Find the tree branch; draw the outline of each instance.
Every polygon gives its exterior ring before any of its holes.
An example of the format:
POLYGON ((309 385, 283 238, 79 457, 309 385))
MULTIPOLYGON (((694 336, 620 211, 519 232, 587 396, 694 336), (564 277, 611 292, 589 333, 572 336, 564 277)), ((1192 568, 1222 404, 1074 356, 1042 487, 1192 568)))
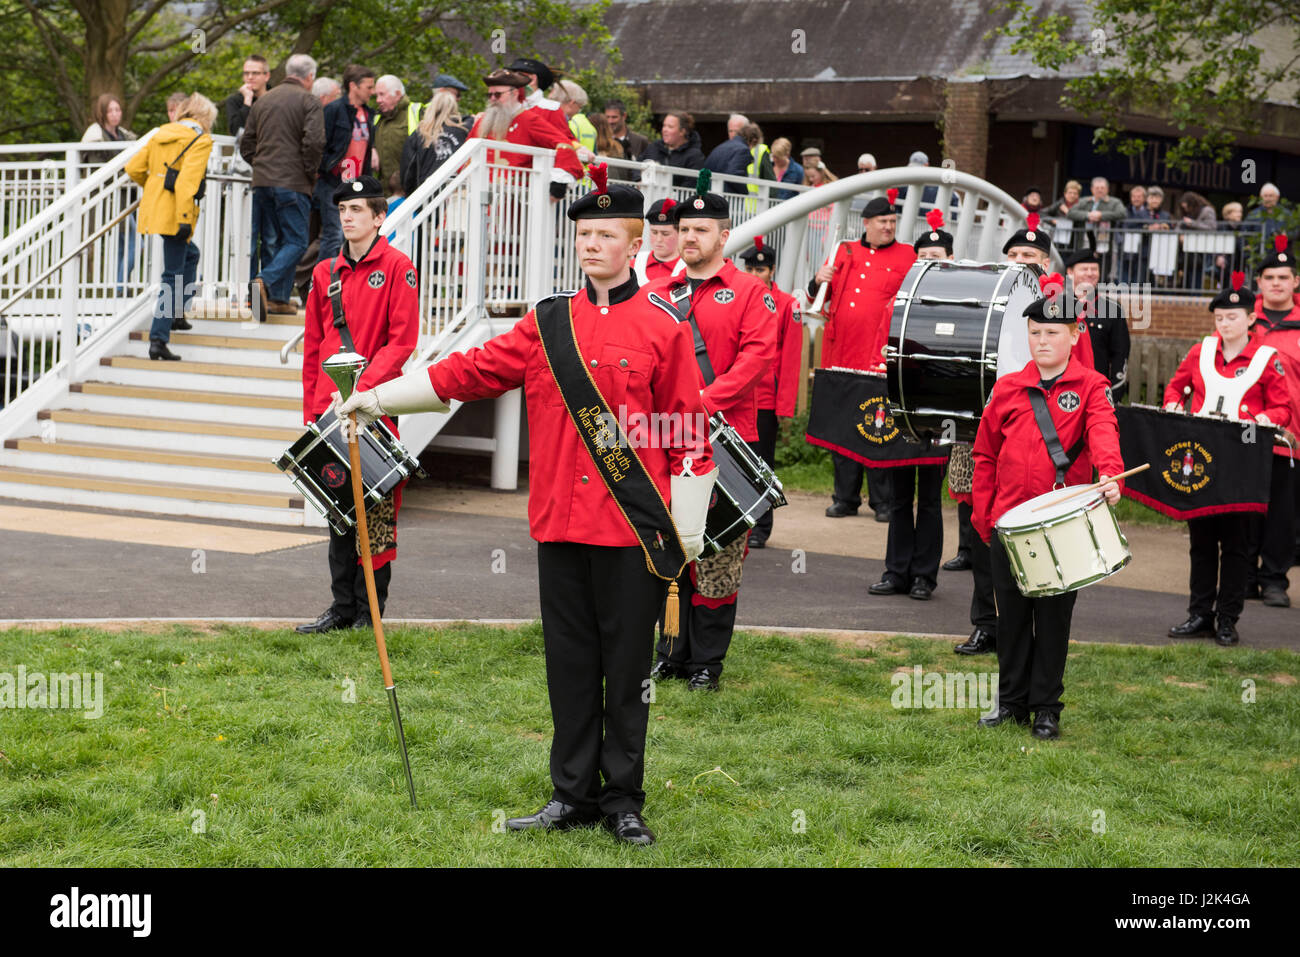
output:
POLYGON ((68 109, 74 128, 84 125, 85 113, 83 99, 64 67, 60 47, 64 50, 77 48, 69 38, 49 22, 30 0, 22 0, 30 15, 48 55, 54 66, 56 86, 68 109), (58 38, 60 44, 54 43, 54 37, 58 38))
POLYGON ((136 21, 128 28, 125 40, 128 47, 149 21, 167 4, 168 0, 151 0, 149 6, 144 10, 136 21))

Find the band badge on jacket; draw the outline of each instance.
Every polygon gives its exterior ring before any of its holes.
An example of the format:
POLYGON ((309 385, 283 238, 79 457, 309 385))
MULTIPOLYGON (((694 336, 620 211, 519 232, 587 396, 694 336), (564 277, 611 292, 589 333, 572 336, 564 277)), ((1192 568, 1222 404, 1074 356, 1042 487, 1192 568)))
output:
POLYGON ((725 305, 734 300, 735 294, 733 290, 729 289, 720 289, 714 293, 714 297, 715 302, 725 305))
POLYGON ((764 304, 770 312, 776 312, 776 307, 774 297, 769 293, 764 295, 763 300, 764 304))
POLYGON ((383 286, 386 276, 382 270, 376 270, 368 276, 367 281, 368 285, 372 288, 377 289, 383 286))
POLYGON ((1209 485, 1213 479, 1211 467, 1214 458, 1201 443, 1193 441, 1182 441, 1166 449, 1165 453, 1169 460, 1168 466, 1162 474, 1162 478, 1172 489, 1187 494, 1200 491, 1209 485))
POLYGON ((417 288, 417 275, 414 269, 408 269, 405 275, 405 279, 409 287, 413 289, 417 288))
POLYGON ((1068 413, 1076 411, 1081 406, 1081 398, 1077 392, 1071 390, 1061 393, 1058 397, 1057 404, 1060 409, 1068 413))

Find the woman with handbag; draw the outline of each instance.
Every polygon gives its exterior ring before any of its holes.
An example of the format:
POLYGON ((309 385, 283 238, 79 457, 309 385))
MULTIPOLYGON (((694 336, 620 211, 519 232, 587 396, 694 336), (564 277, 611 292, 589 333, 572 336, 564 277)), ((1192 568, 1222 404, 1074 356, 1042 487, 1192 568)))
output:
POLYGON ((193 240, 212 141, 210 131, 218 110, 206 96, 194 92, 180 108, 177 120, 163 125, 152 136, 147 147, 127 162, 126 171, 144 189, 139 216, 139 233, 162 235, 163 255, 162 285, 150 332, 150 359, 179 360, 167 347, 171 330, 191 328, 183 317, 193 295, 200 252, 193 240))

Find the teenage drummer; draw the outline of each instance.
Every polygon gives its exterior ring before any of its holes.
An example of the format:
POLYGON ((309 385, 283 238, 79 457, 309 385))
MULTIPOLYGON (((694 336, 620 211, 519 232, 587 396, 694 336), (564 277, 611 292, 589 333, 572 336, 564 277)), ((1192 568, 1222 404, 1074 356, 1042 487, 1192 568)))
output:
MULTIPOLYGON (((1167 411, 1182 411, 1184 398, 1190 395, 1192 414, 1221 407, 1226 417, 1285 428, 1291 421, 1288 385, 1281 360, 1274 349, 1252 336, 1255 297, 1244 285, 1244 273, 1234 272, 1231 285, 1209 302, 1217 333, 1192 347, 1166 388, 1163 399, 1167 411)), ((1250 524, 1238 513, 1225 513, 1188 519, 1190 562, 1188 620, 1169 629, 1170 637, 1186 638, 1213 635, 1218 645, 1229 646, 1239 643, 1236 623, 1243 610, 1247 586, 1250 524)))
MULTIPOLYGON (((410 260, 379 235, 388 209, 383 188, 376 178, 365 176, 342 184, 333 194, 346 240, 338 254, 316 265, 306 307, 302 377, 304 422, 313 422, 330 407, 336 384, 322 371, 322 361, 340 350, 341 337, 328 291, 336 279, 340 285, 339 300, 351 349, 368 360, 355 388, 364 391, 397 377, 414 350, 418 339, 417 275, 410 260)), ((297 626, 298 633, 323 632, 346 627, 372 628, 364 575, 354 528, 342 534, 331 528, 328 554, 333 602, 315 621, 297 626)), ((367 509, 377 602, 381 615, 385 606, 396 552, 396 520, 401 501, 401 486, 377 505, 367 509)), ((396 434, 396 421, 385 417, 385 424, 396 434)))
POLYGON ((973 524, 981 539, 990 545, 998 617, 999 705, 996 714, 980 718, 979 725, 989 728, 1010 720, 1025 726, 1034 712, 1033 736, 1046 739, 1058 737, 1064 671, 1075 593, 1033 598, 1023 596, 1016 585, 1006 552, 993 526, 1008 510, 1059 486, 1088 483, 1094 464, 1101 470, 1102 494, 1112 506, 1120 496, 1119 484, 1107 478, 1123 471, 1116 418, 1106 379, 1072 352, 1082 332, 1063 302, 1061 278, 1056 273, 1041 280, 1047 295, 1025 309, 1032 360, 1020 371, 998 379, 981 418, 974 448, 975 471, 973 524), (1049 452, 1049 447, 1059 447, 1058 457, 1049 452))

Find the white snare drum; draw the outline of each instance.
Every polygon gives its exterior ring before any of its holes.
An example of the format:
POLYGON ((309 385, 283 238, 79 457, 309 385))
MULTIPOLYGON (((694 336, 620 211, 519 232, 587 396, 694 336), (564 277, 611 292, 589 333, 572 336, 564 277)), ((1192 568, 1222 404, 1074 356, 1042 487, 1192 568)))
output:
POLYGON ((1022 594, 1029 598, 1061 594, 1078 589, 1113 575, 1132 560, 1128 544, 1100 490, 1078 495, 1038 511, 1032 510, 1083 486, 1074 486, 1045 493, 1006 512, 994 525, 1007 554, 1013 575, 1022 594))

